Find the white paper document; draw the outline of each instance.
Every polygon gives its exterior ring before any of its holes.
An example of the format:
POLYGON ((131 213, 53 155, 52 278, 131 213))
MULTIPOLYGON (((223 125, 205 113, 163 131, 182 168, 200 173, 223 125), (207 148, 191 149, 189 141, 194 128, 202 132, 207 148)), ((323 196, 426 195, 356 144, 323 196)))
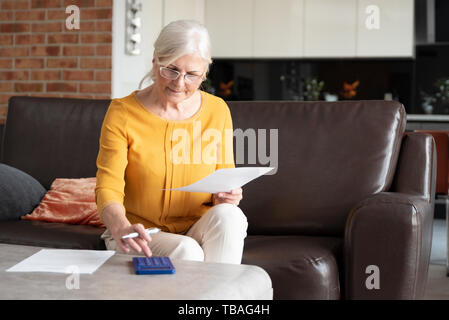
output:
POLYGON ((61 249, 43 249, 5 271, 8 272, 42 272, 69 273, 92 274, 112 256, 115 254, 115 251, 107 250, 83 250, 61 249))
POLYGON ((219 169, 202 179, 190 185, 182 187, 170 189, 168 190, 173 190, 193 192, 215 193, 222 192, 229 192, 234 189, 241 187, 251 181, 265 174, 274 169, 274 167, 241 167, 237 168, 219 169))

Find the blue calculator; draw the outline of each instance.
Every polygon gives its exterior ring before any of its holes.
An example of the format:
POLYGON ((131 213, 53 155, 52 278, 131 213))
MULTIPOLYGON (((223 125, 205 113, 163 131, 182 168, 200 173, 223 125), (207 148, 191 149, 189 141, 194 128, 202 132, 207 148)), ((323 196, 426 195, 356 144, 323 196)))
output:
POLYGON ((155 256, 153 257, 133 257, 133 263, 136 274, 175 274, 175 269, 169 257, 159 256, 155 256))

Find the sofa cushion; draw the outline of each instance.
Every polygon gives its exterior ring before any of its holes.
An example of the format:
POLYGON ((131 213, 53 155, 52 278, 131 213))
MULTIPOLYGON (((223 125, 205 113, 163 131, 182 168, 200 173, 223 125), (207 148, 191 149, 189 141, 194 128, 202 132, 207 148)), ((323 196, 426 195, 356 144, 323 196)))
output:
POLYGON ((22 216, 31 212, 39 203, 46 192, 46 190, 38 181, 28 174, 20 170, 4 164, 0 164, 0 220, 17 220, 22 216))
POLYGON ((273 283, 274 299, 339 299, 342 295, 340 284, 342 281, 339 270, 343 270, 341 263, 342 251, 342 239, 330 237, 296 236, 248 236, 245 240, 245 245, 242 263, 260 266, 270 275, 273 283))
POLYGON ((70 225, 70 224, 35 221, 20 220, 18 221, 0 221, 0 243, 16 244, 23 245, 68 249, 79 249, 102 250, 106 249, 104 242, 101 238, 101 235, 106 229, 85 225, 70 225))
POLYGON ((28 173, 38 180, 46 189, 50 189, 51 184, 57 177, 74 178, 93 177, 96 173, 96 159, 98 152, 101 127, 110 100, 81 99, 16 96, 9 99, 7 123, 4 132, 2 157, 1 162, 22 170, 28 173))
POLYGON ((248 234, 254 235, 299 234, 304 235, 343 236, 347 216, 352 208, 360 201, 371 195, 389 190, 393 180, 406 120, 405 108, 397 101, 372 101, 305 102, 283 101, 232 101, 228 103, 232 115, 234 130, 242 129, 233 133, 236 140, 234 144, 236 166, 277 166, 276 175, 271 173, 258 181, 244 186, 244 198, 240 206, 248 219, 248 234), (251 140, 252 146, 246 147, 251 140))
POLYGON ((51 188, 44 197, 39 205, 33 211, 33 212, 22 217, 23 220, 32 220, 52 222, 58 222, 72 224, 81 224, 104 227, 99 217, 95 200, 95 195, 96 177, 91 178, 69 179, 58 178, 52 183, 51 188))

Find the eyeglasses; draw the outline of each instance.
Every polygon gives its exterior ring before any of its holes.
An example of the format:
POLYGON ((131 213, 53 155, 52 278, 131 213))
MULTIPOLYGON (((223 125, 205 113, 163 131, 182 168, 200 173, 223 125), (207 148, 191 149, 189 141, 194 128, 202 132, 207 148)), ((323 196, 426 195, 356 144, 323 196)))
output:
MULTIPOLYGON (((160 75, 164 78, 170 80, 176 80, 181 74, 180 72, 166 67, 160 67, 160 75)), ((202 77, 202 76, 191 74, 184 74, 184 81, 188 84, 193 84, 198 82, 202 77)))

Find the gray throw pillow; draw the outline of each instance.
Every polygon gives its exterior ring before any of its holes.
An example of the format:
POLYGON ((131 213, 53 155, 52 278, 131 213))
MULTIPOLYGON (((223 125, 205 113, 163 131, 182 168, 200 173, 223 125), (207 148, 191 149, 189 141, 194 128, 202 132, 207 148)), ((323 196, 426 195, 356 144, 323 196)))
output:
POLYGON ((18 220, 22 216, 32 212, 39 203, 47 191, 38 181, 28 174, 20 170, 4 164, 0 164, 0 220, 18 220))

